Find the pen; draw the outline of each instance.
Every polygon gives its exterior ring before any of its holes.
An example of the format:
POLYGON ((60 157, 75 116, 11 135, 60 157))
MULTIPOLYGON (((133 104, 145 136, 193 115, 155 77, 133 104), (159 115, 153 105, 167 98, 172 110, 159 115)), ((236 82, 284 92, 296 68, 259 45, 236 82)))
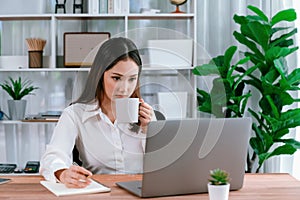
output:
POLYGON ((71 163, 75 166, 81 166, 79 165, 75 162, 71 163))
MULTIPOLYGON (((75 162, 71 163, 75 166, 81 166, 79 165, 75 162)), ((87 182, 85 180, 79 179, 79 181, 83 182, 87 182)), ((83 174, 88 178, 90 178, 90 176, 88 175, 83 174)))

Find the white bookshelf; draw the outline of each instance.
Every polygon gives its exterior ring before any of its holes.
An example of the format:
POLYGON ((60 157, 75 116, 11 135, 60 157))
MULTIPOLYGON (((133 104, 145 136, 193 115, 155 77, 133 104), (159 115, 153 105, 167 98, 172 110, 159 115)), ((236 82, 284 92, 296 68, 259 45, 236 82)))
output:
MULTIPOLYGON (((52 13, 38 14, 14 14, 0 15, 1 30, 0 71, 0 82, 4 81, 10 76, 14 78, 19 76, 32 80, 34 84, 42 88, 34 92, 37 94, 26 97, 27 103, 26 115, 30 115, 49 110, 61 110, 72 101, 67 91, 76 89, 76 84, 84 82, 90 68, 65 68, 62 61, 63 57, 63 32, 110 32, 112 36, 125 36, 130 38, 140 46, 144 46, 148 39, 156 39, 155 34, 151 34, 148 30, 161 32, 163 38, 172 37, 181 39, 188 38, 197 41, 196 7, 197 1, 190 1, 181 8, 188 13, 182 14, 174 14, 170 13, 176 8, 167 1, 155 0, 142 1, 138 0, 125 0, 128 4, 128 12, 110 13, 56 14, 52 13), (38 37, 48 40, 43 54, 44 64, 43 68, 28 68, 28 56, 25 41, 29 37, 38 37), (160 13, 152 14, 140 14, 139 9, 151 5, 162 5, 160 13), (160 29, 168 30, 162 33, 160 29)), ((4 138, 0 144, 0 152, 4 152, 0 157, 0 161, 17 162, 21 164, 30 159, 29 157, 22 158, 22 150, 25 144, 32 145, 35 152, 31 152, 33 160, 41 155, 52 133, 55 123, 51 122, 27 122, 3 120, 0 124, 0 138, 4 138), (24 138, 30 135, 35 138, 24 138)), ((142 86, 142 95, 149 105, 157 106, 157 92, 168 90, 177 92, 188 91, 188 102, 187 117, 196 117, 196 80, 191 72, 192 66, 170 67, 166 66, 154 67, 144 66, 141 79, 142 86)), ((7 100, 9 96, 0 88, 0 107, 7 114, 7 100)), ((193 64, 196 65, 197 50, 194 45, 193 54, 193 64)))

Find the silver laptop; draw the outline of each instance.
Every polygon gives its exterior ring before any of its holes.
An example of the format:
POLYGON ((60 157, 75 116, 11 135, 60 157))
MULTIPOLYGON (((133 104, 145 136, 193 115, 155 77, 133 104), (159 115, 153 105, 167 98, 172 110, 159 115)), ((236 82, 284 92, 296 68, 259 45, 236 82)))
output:
POLYGON ((217 168, 223 169, 229 172, 231 177, 230 186, 230 190, 237 190, 242 188, 245 170, 246 156, 251 129, 251 118, 220 118, 216 119, 185 119, 177 120, 157 121, 149 123, 146 144, 146 148, 144 158, 144 171, 142 181, 118 182, 116 184, 134 194, 141 197, 154 197, 185 194, 202 193, 207 192, 207 186, 210 170, 217 168))

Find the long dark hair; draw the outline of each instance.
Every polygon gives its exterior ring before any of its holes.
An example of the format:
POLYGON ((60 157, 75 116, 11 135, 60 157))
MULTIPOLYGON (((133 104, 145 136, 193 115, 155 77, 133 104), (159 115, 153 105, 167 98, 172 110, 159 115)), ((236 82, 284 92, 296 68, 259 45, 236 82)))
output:
POLYGON ((117 38, 112 38, 104 42, 99 49, 96 55, 90 71, 88 77, 86 84, 82 93, 78 99, 71 104, 78 103, 89 103, 95 100, 99 101, 98 102, 99 108, 104 95, 104 91, 103 80, 104 72, 110 69, 120 61, 125 60, 129 58, 133 60, 139 67, 138 80, 136 87, 131 97, 140 98, 140 86, 139 81, 142 65, 142 63, 139 52, 135 44, 128 38, 119 37, 117 38))
MULTIPOLYGON (((71 104, 80 103, 90 103, 96 100, 98 101, 98 109, 101 105, 101 101, 103 100, 104 92, 104 87, 103 80, 104 72, 110 69, 118 63, 119 61, 128 59, 129 58, 133 60, 137 64, 139 68, 137 85, 131 97, 134 98, 140 98, 140 86, 139 81, 142 68, 142 63, 139 52, 135 44, 128 38, 119 37, 117 38, 112 38, 104 42, 100 47, 96 55, 87 79, 87 81, 83 91, 79 98, 71 104)), ((130 130, 134 132, 138 132, 140 128, 138 123, 132 123, 130 129, 130 130)))

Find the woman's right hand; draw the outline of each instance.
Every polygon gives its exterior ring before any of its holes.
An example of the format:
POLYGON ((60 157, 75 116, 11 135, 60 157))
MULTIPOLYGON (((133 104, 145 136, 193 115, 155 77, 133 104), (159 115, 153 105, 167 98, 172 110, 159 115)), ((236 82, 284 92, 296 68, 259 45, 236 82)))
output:
POLYGON ((73 188, 83 188, 90 184, 91 182, 91 181, 88 176, 92 176, 92 173, 83 167, 71 165, 69 169, 62 169, 55 172, 55 176, 57 177, 60 182, 66 185, 66 187, 73 188))

